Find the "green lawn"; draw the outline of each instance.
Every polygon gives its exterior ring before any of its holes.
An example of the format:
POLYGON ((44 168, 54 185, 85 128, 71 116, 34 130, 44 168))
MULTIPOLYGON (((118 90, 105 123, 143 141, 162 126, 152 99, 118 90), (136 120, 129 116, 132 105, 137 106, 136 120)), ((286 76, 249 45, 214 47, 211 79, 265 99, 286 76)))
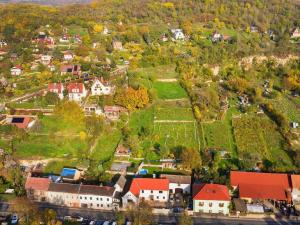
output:
POLYGON ((140 76, 145 77, 153 76, 157 78, 162 78, 166 79, 173 78, 177 78, 178 76, 177 72, 175 70, 175 65, 163 65, 161 66, 151 67, 143 68, 139 68, 135 70, 129 71, 131 72, 135 72, 139 74, 140 76))
POLYGON ((142 127, 147 128, 151 130, 153 129, 154 108, 154 106, 153 105, 152 107, 151 107, 141 110, 133 112, 130 116, 129 126, 132 131, 136 134, 140 131, 142 127))
POLYGON ((99 139, 97 144, 91 156, 91 160, 92 159, 100 161, 105 161, 110 159, 114 153, 115 150, 121 138, 121 132, 118 130, 114 130, 114 131, 107 133, 103 134, 101 138, 99 139))
POLYGON ((190 108, 175 106, 165 107, 161 107, 157 106, 159 107, 155 107, 155 120, 183 120, 194 121, 194 117, 192 109, 190 108))
POLYGON ((171 83, 163 82, 154 82, 153 86, 157 93, 157 97, 160 99, 177 99, 186 98, 188 97, 186 92, 185 91, 180 85, 179 83, 175 82, 169 82, 171 83))

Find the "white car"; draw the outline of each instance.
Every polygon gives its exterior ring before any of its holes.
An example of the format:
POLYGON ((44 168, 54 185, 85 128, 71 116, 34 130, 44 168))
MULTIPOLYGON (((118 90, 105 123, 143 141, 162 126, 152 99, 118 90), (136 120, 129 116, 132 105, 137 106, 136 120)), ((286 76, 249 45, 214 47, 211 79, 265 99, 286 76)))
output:
POLYGON ((111 223, 108 221, 106 221, 102 224, 105 225, 109 225, 111 223))
POLYGON ((19 219, 17 214, 13 214, 11 218, 11 224, 17 224, 19 219))

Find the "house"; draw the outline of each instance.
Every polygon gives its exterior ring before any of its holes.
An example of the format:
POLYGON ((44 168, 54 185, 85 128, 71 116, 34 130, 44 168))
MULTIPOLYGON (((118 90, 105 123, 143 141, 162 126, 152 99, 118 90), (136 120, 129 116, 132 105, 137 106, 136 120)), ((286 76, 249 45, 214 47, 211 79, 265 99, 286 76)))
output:
POLYGON ((64 97, 64 87, 62 83, 49 83, 48 86, 48 92, 56 93, 61 101, 64 97))
POLYGON ((8 45, 6 41, 2 40, 0 40, 0 48, 6 47, 8 45))
POLYGON ((160 38, 162 42, 167 42, 168 41, 168 37, 166 33, 164 33, 160 38))
POLYGON ((124 107, 118 106, 105 106, 104 109, 104 113, 106 118, 110 120, 118 120, 121 114, 127 111, 124 107))
POLYGON ((117 192, 122 192, 124 189, 127 181, 125 177, 122 175, 121 174, 114 186, 117 192))
POLYGON ((105 26, 102 33, 105 35, 111 34, 110 33, 110 32, 108 28, 106 27, 105 26))
POLYGON ((56 69, 55 65, 54 65, 50 63, 48 66, 48 69, 52 72, 54 72, 56 69))
POLYGON ((104 115, 103 110, 96 104, 87 104, 84 106, 84 110, 86 114, 91 115, 89 114, 93 114, 95 113, 97 115, 104 115))
POLYGON ((236 171, 231 171, 230 176, 230 183, 233 188, 238 190, 240 198, 245 200, 250 203, 256 200, 260 200, 261 201, 266 200, 281 201, 285 201, 290 202, 290 190, 289 177, 287 174, 271 173, 248 172, 236 171))
POLYGON ((6 88, 8 86, 8 82, 6 78, 5 77, 1 77, 0 80, 0 90, 2 88, 6 88))
POLYGON ((177 166, 177 160, 175 159, 160 159, 159 161, 161 164, 163 168, 175 169, 177 166))
POLYGON ((80 207, 83 208, 99 209, 112 210, 117 210, 119 206, 118 202, 120 202, 115 197, 117 193, 116 189, 113 187, 106 186, 84 185, 80 185, 79 191, 78 196, 79 194, 79 199, 80 207))
POLYGON ((293 29, 291 34, 291 38, 294 39, 300 38, 300 30, 298 27, 293 29))
POLYGON ((69 100, 74 101, 80 101, 87 96, 87 91, 83 83, 71 83, 69 84, 68 84, 67 88, 69 100))
POLYGON ((182 30, 183 29, 171 29, 171 33, 173 34, 173 38, 176 40, 181 40, 185 39, 185 36, 182 30))
POLYGON ((109 95, 113 94, 114 89, 113 87, 106 84, 104 84, 103 79, 101 82, 99 79, 95 79, 93 82, 92 86, 91 87, 91 92, 92 96, 101 95, 109 95))
POLYGON ((14 66, 16 67, 12 67, 10 71, 12 76, 18 76, 22 74, 22 67, 20 66, 14 66))
POLYGON ((78 196, 79 190, 80 190, 80 186, 79 184, 59 183, 50 183, 49 187, 46 193, 46 202, 56 205, 63 206, 71 207, 75 207, 79 208, 80 206, 80 200, 78 196))
POLYGON ((167 179, 144 178, 134 178, 130 186, 129 190, 122 198, 123 206, 125 206, 129 204, 137 204, 141 201, 146 201, 150 203, 167 203, 169 198, 169 180, 167 179))
POLYGON ((31 177, 26 178, 25 188, 27 195, 27 196, 30 200, 42 202, 46 201, 46 192, 48 189, 51 181, 49 178, 31 177))
POLYGON ((61 75, 65 75, 69 73, 70 74, 78 76, 81 75, 81 66, 78 64, 72 65, 74 64, 70 64, 66 65, 61 65, 60 72, 61 70, 61 75))
POLYGON ((294 129, 298 128, 299 124, 300 123, 294 122, 292 122, 291 125, 292 128, 294 129))
POLYGON ((68 61, 72 61, 74 57, 73 53, 69 52, 65 52, 63 58, 64 56, 64 60, 68 61))
POLYGON ((131 151, 130 151, 129 147, 125 147, 120 141, 117 147, 115 152, 115 156, 124 157, 130 157, 130 155, 131 151))
POLYGON ((256 25, 251 25, 250 28, 250 32, 252 33, 256 33, 260 30, 259 29, 256 25))
POLYGON ((292 193, 291 193, 293 205, 295 205, 298 210, 300 210, 300 175, 291 175, 292 191, 292 193))
POLYGON ((178 193, 189 194, 191 193, 191 176, 177 175, 162 174, 161 173, 160 178, 169 180, 169 193, 172 194, 178 193))
POLYGON ((214 32, 213 33, 211 38, 212 42, 218 42, 223 40, 223 35, 216 31, 214 32))
POLYGON ((114 40, 112 44, 114 50, 123 50, 123 46, 121 41, 118 41, 114 40))
POLYGON ((193 187, 193 211, 197 213, 204 213, 221 214, 228 215, 229 213, 229 207, 231 199, 229 193, 228 189, 225 185, 213 184, 194 184, 193 187))
POLYGON ((49 65, 51 63, 52 57, 53 56, 47 55, 42 55, 41 58, 41 63, 44 65, 49 65))
POLYGON ((129 162, 113 162, 111 166, 110 171, 114 174, 121 174, 126 175, 127 169, 127 168, 131 166, 131 163, 129 162))
POLYGON ((60 43, 69 43, 70 39, 69 41, 69 36, 66 34, 64 34, 59 40, 60 43))
POLYGON ((63 169, 60 175, 61 175, 62 180, 65 181, 77 181, 81 178, 83 174, 82 171, 76 170, 78 169, 70 168, 63 168, 63 169))
POLYGON ((27 116, 12 115, 7 117, 5 123, 8 124, 14 125, 20 129, 28 129, 33 127, 36 122, 36 121, 35 117, 27 116))

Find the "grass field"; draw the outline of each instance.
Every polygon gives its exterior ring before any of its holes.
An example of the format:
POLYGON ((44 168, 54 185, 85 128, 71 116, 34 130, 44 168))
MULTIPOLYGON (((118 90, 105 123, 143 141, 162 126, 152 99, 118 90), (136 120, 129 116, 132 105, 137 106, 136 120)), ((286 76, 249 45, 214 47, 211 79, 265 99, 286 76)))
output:
POLYGON ((259 116, 253 116, 245 115, 240 118, 233 119, 234 132, 237 148, 239 153, 259 154, 262 160, 267 159, 274 163, 281 168, 285 168, 287 169, 292 167, 292 161, 284 150, 283 147, 284 139, 278 131, 276 126, 270 119, 265 116, 257 117, 259 116))
POLYGON ((157 93, 157 97, 160 99, 176 99, 187 98, 187 94, 183 88, 181 87, 179 83, 175 82, 171 82, 169 83, 165 82, 161 82, 155 81, 157 82, 154 82, 153 86, 157 93))
POLYGON ((114 153, 115 150, 121 138, 121 133, 119 130, 115 130, 111 132, 107 134, 108 133, 103 134, 103 136, 99 138, 98 142, 91 156, 91 160, 92 159, 100 161, 105 161, 110 159, 114 153))
POLYGON ((187 108, 183 107, 174 106, 172 107, 155 107, 155 113, 154 111, 155 116, 154 120, 181 120, 194 121, 193 112, 191 108, 187 108))
POLYGON ((140 68, 132 71, 132 72, 136 72, 140 75, 144 77, 155 76, 153 77, 160 78, 168 79, 171 78, 177 78, 178 76, 177 72, 175 70, 175 65, 163 65, 161 66, 152 67, 144 68, 140 68))

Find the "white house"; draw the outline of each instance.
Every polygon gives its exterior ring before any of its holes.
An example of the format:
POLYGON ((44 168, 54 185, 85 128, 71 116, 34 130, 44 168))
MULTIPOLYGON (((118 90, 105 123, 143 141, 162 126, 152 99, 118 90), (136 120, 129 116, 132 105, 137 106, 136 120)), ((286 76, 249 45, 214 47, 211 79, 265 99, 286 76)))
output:
POLYGON ((42 55, 41 58, 41 63, 44 65, 49 65, 51 63, 52 57, 53 56, 47 55, 42 55))
POLYGON ((113 187, 104 186, 86 185, 81 185, 79 191, 79 197, 80 207, 83 208, 99 209, 110 210, 114 210, 118 209, 118 201, 115 200, 116 189, 113 187))
POLYGON ((121 192, 123 191, 126 183, 126 179, 122 174, 117 181, 114 186, 116 190, 116 191, 121 192))
POLYGON ((291 38, 296 38, 294 39, 299 38, 300 38, 300 29, 298 28, 294 28, 292 31, 291 38))
POLYGON ((229 213, 229 206, 231 198, 230 198, 228 189, 225 185, 213 184, 194 184, 193 187, 193 211, 197 213, 202 213, 221 214, 228 215, 229 213))
POLYGON ((190 194, 191 192, 191 176, 177 175, 161 174, 160 178, 164 178, 169 180, 169 190, 170 194, 179 193, 190 194))
POLYGON ((175 40, 181 40, 185 39, 185 36, 182 30, 183 29, 171 29, 171 31, 175 40))
POLYGON ((63 91, 64 93, 64 87, 62 83, 49 83, 48 86, 48 92, 56 93, 61 100, 64 98, 63 91))
POLYGON ((114 88, 112 86, 106 85, 98 79, 95 79, 91 87, 91 92, 92 96, 101 95, 109 95, 113 94, 113 92, 114 88))
POLYGON ((134 178, 132 181, 129 191, 122 197, 123 204, 126 208, 126 205, 131 204, 138 204, 140 200, 148 201, 152 203, 165 203, 168 201, 169 197, 169 181, 166 179, 144 178, 134 178))
POLYGON ((80 102, 81 100, 87 96, 87 91, 83 83, 70 83, 67 87, 69 100, 73 101, 77 101, 80 102))
POLYGON ((68 61, 72 61, 74 57, 74 55, 70 52, 65 52, 64 55, 64 60, 68 61))
POLYGON ((11 70, 10 71, 12 76, 18 76, 22 74, 22 68, 18 66, 11 68, 11 70))
POLYGON ((97 115, 104 115, 104 113, 101 107, 96 104, 87 104, 84 106, 84 110, 86 114, 91 114, 95 113, 97 115))

